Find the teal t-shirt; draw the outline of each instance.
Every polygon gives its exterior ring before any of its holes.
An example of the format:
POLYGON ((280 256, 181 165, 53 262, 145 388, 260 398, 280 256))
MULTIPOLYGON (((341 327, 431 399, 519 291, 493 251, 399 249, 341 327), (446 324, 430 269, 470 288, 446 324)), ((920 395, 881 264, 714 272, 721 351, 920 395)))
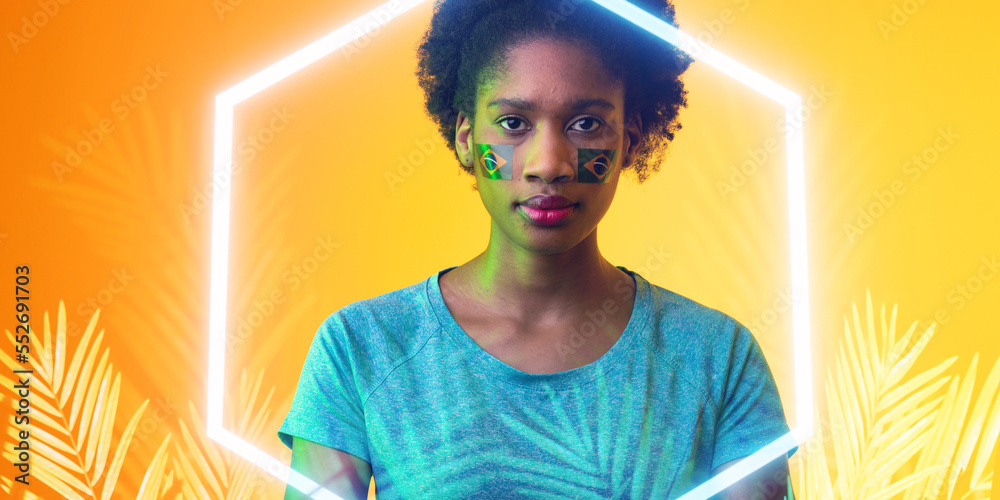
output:
MULTIPOLYGON (((478 346, 456 323, 441 295, 437 278, 454 267, 441 270, 422 282, 341 308, 322 323, 309 349, 290 411, 277 434, 291 448, 293 435, 350 453, 371 463, 379 500, 434 498, 675 498, 709 479, 712 468, 751 454, 789 431, 772 375, 752 332, 727 315, 655 285, 620 265, 635 280, 635 303, 625 331, 607 353, 594 362, 572 370, 548 374, 526 373, 507 365, 478 346)), ((630 286, 616 287, 617 298, 633 293, 630 286)), ((591 320, 602 321, 596 311, 591 320)))

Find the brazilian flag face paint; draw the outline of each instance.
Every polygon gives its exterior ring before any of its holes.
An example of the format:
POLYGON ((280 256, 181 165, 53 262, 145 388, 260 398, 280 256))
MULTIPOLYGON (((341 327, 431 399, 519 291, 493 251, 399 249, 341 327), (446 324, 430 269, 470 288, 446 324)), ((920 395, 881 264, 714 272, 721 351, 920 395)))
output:
POLYGON ((513 145, 474 144, 474 149, 476 153, 476 161, 477 167, 483 177, 491 179, 513 180, 513 145))
POLYGON ((618 150, 611 150, 578 148, 578 182, 585 183, 606 183, 611 177, 611 173, 616 164, 618 150))

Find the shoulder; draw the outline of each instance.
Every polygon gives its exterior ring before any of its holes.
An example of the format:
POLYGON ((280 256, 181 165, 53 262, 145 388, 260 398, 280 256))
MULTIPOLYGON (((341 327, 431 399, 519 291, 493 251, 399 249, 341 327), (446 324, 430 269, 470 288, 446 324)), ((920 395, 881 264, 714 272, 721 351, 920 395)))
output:
MULTIPOLYGON (((407 330, 412 332, 414 328, 424 327, 428 319, 435 320, 426 288, 427 279, 411 285, 366 299, 353 302, 337 310, 324 321, 324 325, 343 327, 363 337, 371 337, 363 332, 367 331, 378 330, 384 333, 397 333, 407 330)), ((398 342, 404 339, 390 339, 398 342)))
POLYGON ((340 308, 325 319, 316 335, 316 341, 328 346, 332 357, 338 357, 350 363, 356 372, 366 373, 373 378, 378 378, 414 355, 433 336, 440 332, 440 325, 429 299, 426 279, 411 285, 370 298, 354 302, 340 308))
POLYGON ((716 407, 724 400, 727 389, 740 374, 749 359, 762 359, 760 348, 749 329, 727 314, 672 291, 650 283, 650 318, 647 333, 644 337, 652 354, 666 363, 716 407))
POLYGON ((680 348, 697 352, 708 353, 707 349, 729 345, 738 337, 750 334, 749 330, 735 319, 727 314, 660 286, 649 283, 651 332, 650 341, 654 349, 665 352, 675 351, 680 348))

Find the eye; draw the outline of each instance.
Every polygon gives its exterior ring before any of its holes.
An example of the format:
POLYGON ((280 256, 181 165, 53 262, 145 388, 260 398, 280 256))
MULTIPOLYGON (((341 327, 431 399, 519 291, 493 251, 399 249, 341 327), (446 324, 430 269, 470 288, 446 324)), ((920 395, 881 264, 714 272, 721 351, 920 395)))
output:
POLYGON ((511 116, 501 118, 498 122, 503 129, 510 131, 520 131, 525 129, 526 125, 525 121, 520 118, 511 116))
POLYGON ((574 123, 571 127, 571 129, 584 132, 593 132, 599 129, 601 125, 600 121, 593 117, 584 117, 574 123))

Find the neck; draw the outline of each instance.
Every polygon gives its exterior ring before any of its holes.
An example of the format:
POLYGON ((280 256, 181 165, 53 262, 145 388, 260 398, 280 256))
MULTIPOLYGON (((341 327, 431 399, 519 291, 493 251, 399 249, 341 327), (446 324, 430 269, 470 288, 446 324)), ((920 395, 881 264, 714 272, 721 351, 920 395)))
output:
POLYGON ((499 230, 493 229, 487 250, 466 263, 474 297, 494 309, 524 320, 554 319, 579 312, 597 298, 606 294, 616 280, 621 280, 623 273, 603 257, 598 249, 596 229, 586 238, 572 248, 561 253, 547 254, 530 252, 498 236, 499 230))

